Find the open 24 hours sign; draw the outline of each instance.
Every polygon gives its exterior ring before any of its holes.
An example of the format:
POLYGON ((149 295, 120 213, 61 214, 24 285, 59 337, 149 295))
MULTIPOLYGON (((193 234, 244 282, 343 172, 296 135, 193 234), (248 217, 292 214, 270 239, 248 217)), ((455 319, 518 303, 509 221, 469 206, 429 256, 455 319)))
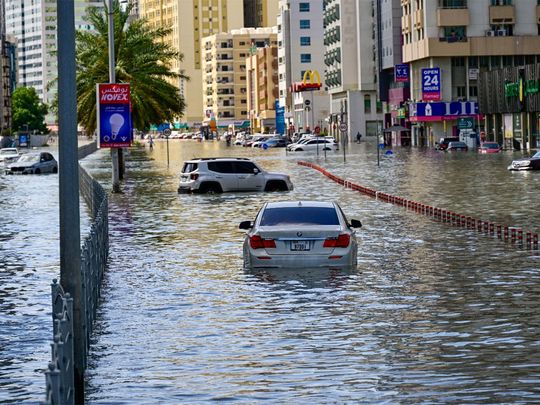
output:
POLYGON ((441 100, 441 81, 440 68, 435 67, 433 68, 426 68, 422 69, 422 99, 425 101, 437 101, 441 100))
POLYGON ((103 148, 119 148, 131 146, 132 140, 132 126, 130 96, 130 85, 125 83, 120 83, 116 84, 97 84, 97 117, 98 147, 103 148))

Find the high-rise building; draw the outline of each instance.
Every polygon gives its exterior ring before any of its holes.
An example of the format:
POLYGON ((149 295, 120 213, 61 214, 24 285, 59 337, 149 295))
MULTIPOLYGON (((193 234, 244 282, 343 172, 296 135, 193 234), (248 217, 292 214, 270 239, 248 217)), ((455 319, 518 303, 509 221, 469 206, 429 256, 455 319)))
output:
POLYGON ((244 27, 264 27, 275 26, 278 12, 278 6, 279 0, 243 0, 244 22, 244 27))
POLYGON ((374 5, 372 1, 364 0, 324 0, 324 25, 325 29, 324 38, 326 48, 325 57, 326 70, 325 75, 325 80, 330 96, 330 115, 329 119, 331 134, 338 138, 343 134, 339 129, 340 123, 346 123, 347 131, 343 131, 350 142, 359 131, 363 135, 371 136, 376 135, 382 128, 382 106, 377 97, 377 70, 375 64, 375 58, 374 5))
POLYGON ((244 28, 224 33, 215 34, 204 38, 202 44, 203 48, 204 79, 199 90, 204 96, 204 109, 199 113, 204 115, 208 121, 212 116, 216 118, 219 126, 225 126, 236 121, 247 121, 249 126, 247 83, 246 60, 250 54, 255 54, 258 48, 277 46, 277 27, 267 27, 265 28, 244 28))
POLYGON ((178 60, 174 62, 172 67, 174 71, 181 72, 189 77, 189 81, 180 79, 177 84, 186 103, 186 108, 181 121, 190 127, 197 127, 201 125, 203 117, 203 95, 201 91, 202 85, 204 63, 202 59, 201 47, 203 43, 203 38, 215 34, 241 28, 244 22, 243 15, 236 7, 244 5, 237 0, 139 0, 139 12, 140 16, 147 19, 153 27, 170 27, 172 30, 171 35, 164 40, 183 54, 183 61, 178 60))
POLYGON ((0 134, 11 126, 11 96, 9 86, 9 66, 6 48, 5 17, 4 3, 3 0, 0 4, 0 104, 1 108, 0 117, 0 134))
MULTIPOLYGON (((506 114, 495 108, 492 115, 483 118, 477 104, 479 76, 487 72, 513 66, 533 65, 540 62, 540 6, 536 0, 446 0, 437 2, 410 0, 402 0, 403 62, 410 64, 411 101, 409 107, 409 120, 414 124, 412 128, 413 143, 432 145, 442 137, 459 135, 466 141, 479 132, 485 132, 488 139, 504 141, 523 147, 529 137, 523 137, 524 132, 532 134, 533 126, 522 120, 523 116, 515 115, 509 110, 506 114)), ((503 93, 496 97, 506 97, 503 93)))
POLYGON ((266 132, 276 128, 276 115, 275 104, 278 94, 277 45, 259 48, 247 58, 246 62, 247 86, 247 106, 251 127, 254 132, 266 132))
MULTIPOLYGON (((18 86, 31 87, 35 88, 38 95, 44 103, 49 104, 54 100, 57 89, 54 81, 57 77, 57 57, 54 53, 56 49, 56 33, 57 27, 56 0, 2 0, 5 5, 6 32, 16 38, 17 42, 18 86)), ((75 0, 74 10, 75 16, 75 29, 84 30, 94 29, 84 19, 88 7, 103 7, 103 2, 99 0, 75 0)), ((49 124, 53 124, 54 118, 51 113, 47 118, 49 124)))
MULTIPOLYGON (((279 81, 279 99, 280 105, 285 107, 289 130, 302 131, 319 126, 324 128, 329 114, 329 100, 325 82, 323 10, 323 0, 281 0, 278 18, 278 59, 279 81), (291 92, 291 84, 303 82, 306 71, 318 72, 312 76, 315 80, 320 78, 322 86, 320 90, 316 90, 297 92, 291 92)), ((306 78, 311 81, 311 74, 306 78)))
POLYGON ((400 0, 375 0, 375 33, 376 63, 378 74, 378 98, 383 104, 384 119, 383 128, 394 128, 395 130, 384 133, 387 144, 406 146, 411 145, 410 134, 405 115, 405 105, 410 97, 408 74, 408 66, 402 65, 401 18, 401 5, 400 0))

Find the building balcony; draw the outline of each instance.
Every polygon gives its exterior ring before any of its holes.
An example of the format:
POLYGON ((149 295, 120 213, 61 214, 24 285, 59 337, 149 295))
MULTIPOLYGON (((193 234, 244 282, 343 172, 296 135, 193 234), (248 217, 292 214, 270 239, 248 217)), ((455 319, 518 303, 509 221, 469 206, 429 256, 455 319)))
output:
POLYGON ((463 9, 450 9, 438 8, 437 11, 437 25, 443 27, 468 26, 470 22, 469 10, 465 8, 463 9))
POLYGON ((538 24, 540 24, 540 5, 537 5, 536 8, 536 19, 538 24))
POLYGON ((418 60, 433 57, 471 56, 512 55, 536 55, 540 46, 540 36, 485 36, 480 37, 469 37, 463 42, 452 42, 442 41, 438 38, 429 38, 409 44, 403 45, 403 62, 407 63, 418 60))
POLYGON ((415 29, 419 29, 424 27, 424 11, 421 9, 415 11, 414 27, 415 29))
POLYGON ((405 15, 401 17, 402 34, 406 34, 411 32, 411 16, 409 15, 405 15))
POLYGON ((491 25, 506 24, 515 24, 515 9, 514 5, 496 5, 489 7, 489 19, 491 25))

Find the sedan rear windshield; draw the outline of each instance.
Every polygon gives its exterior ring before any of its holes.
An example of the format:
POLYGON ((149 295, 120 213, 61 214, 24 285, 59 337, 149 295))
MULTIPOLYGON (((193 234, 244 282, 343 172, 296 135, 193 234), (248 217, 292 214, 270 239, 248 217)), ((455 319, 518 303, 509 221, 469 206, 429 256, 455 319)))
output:
POLYGON ((281 208, 269 208, 264 210, 260 225, 263 226, 290 225, 339 225, 339 220, 335 209, 328 207, 285 207, 281 208))

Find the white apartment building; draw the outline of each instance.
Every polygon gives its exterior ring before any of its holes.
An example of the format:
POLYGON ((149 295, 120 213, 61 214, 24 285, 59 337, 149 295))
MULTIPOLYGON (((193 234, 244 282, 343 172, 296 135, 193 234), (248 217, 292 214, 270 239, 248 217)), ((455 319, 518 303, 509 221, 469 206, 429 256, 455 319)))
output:
POLYGON ((324 64, 324 53, 323 0, 281 0, 279 6, 278 23, 278 61, 279 99, 280 105, 285 107, 286 115, 286 122, 292 130, 300 131, 317 127, 326 128, 327 120, 329 113, 329 103, 328 94, 325 89, 324 64), (322 86, 320 91, 290 92, 291 84, 303 81, 304 73, 309 70, 319 72, 322 86))
POLYGON ((372 0, 324 0, 324 38, 326 50, 325 55, 326 70, 325 75, 326 83, 330 97, 330 112, 329 121, 331 134, 340 138, 339 124, 343 122, 347 123, 349 142, 359 132, 363 135, 373 136, 379 132, 382 126, 382 105, 377 99, 377 72, 375 61, 374 5, 372 0))
MULTIPOLYGON (((49 105, 53 100, 57 91, 56 85, 52 85, 48 90, 49 85, 57 76, 57 57, 51 53, 56 50, 56 33, 57 27, 56 6, 56 0, 2 0, 5 4, 5 13, 6 33, 11 35, 17 39, 18 81, 18 86, 35 88, 41 100, 49 105)), ((99 0, 75 0, 74 10, 75 14, 75 30, 89 30, 93 29, 83 18, 89 6, 98 7, 103 7, 103 2, 99 0)), ((47 123, 52 124, 55 118, 50 113, 47 119, 47 123)))

